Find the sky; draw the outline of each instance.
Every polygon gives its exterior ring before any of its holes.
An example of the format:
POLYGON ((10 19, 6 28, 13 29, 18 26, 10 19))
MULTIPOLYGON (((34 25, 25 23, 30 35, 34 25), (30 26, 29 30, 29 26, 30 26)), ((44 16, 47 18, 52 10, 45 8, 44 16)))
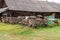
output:
MULTIPOLYGON (((53 2, 60 3, 60 0, 48 0, 46 1, 53 2)), ((43 0, 45 1, 47 0, 43 0)))
POLYGON ((49 0, 47 1, 53 2, 60 3, 60 0, 49 0))

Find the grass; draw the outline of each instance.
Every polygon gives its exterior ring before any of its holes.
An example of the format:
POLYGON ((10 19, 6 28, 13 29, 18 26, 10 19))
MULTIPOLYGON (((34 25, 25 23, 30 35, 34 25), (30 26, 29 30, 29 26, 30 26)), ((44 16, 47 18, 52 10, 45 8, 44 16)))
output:
POLYGON ((33 29, 32 31, 31 28, 24 26, 18 24, 14 25, 10 24, 0 23, 0 31, 6 33, 18 35, 22 34, 20 35, 27 35, 31 33, 32 33, 33 29))
POLYGON ((38 28, 34 29, 30 27, 21 25, 20 24, 16 24, 12 25, 14 24, 1 23, 0 24, 0 40, 60 40, 60 26, 48 27, 44 27, 38 26, 38 28))

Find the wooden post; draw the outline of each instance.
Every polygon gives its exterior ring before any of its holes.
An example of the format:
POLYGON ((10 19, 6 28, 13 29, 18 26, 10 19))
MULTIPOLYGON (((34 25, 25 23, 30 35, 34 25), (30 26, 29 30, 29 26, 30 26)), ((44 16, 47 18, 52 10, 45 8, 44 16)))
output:
POLYGON ((55 18, 55 13, 51 13, 53 14, 50 16, 54 16, 55 18))
MULTIPOLYGON (((52 15, 55 19, 55 13, 52 13, 52 15)), ((55 22, 53 22, 52 26, 56 25, 55 24, 55 22)))

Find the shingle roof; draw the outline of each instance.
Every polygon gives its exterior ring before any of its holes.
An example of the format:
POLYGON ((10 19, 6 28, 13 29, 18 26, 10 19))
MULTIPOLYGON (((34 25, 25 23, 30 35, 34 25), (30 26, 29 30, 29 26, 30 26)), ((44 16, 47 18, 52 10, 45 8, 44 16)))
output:
POLYGON ((60 4, 59 3, 55 3, 43 1, 33 0, 5 0, 6 3, 9 9, 10 10, 14 10, 25 11, 38 12, 60 12, 60 4))
POLYGON ((7 8, 0 8, 0 13, 4 12, 9 8, 5 7, 7 8))

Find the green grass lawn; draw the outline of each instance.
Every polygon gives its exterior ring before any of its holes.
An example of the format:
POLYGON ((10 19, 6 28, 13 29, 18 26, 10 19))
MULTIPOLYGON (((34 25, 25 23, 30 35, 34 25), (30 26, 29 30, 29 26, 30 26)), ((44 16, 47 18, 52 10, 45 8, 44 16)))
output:
POLYGON ((18 24, 16 24, 12 25, 14 24, 1 23, 0 24, 0 40, 60 40, 60 26, 50 27, 39 27, 35 29, 31 28, 32 27, 25 26, 18 24))

